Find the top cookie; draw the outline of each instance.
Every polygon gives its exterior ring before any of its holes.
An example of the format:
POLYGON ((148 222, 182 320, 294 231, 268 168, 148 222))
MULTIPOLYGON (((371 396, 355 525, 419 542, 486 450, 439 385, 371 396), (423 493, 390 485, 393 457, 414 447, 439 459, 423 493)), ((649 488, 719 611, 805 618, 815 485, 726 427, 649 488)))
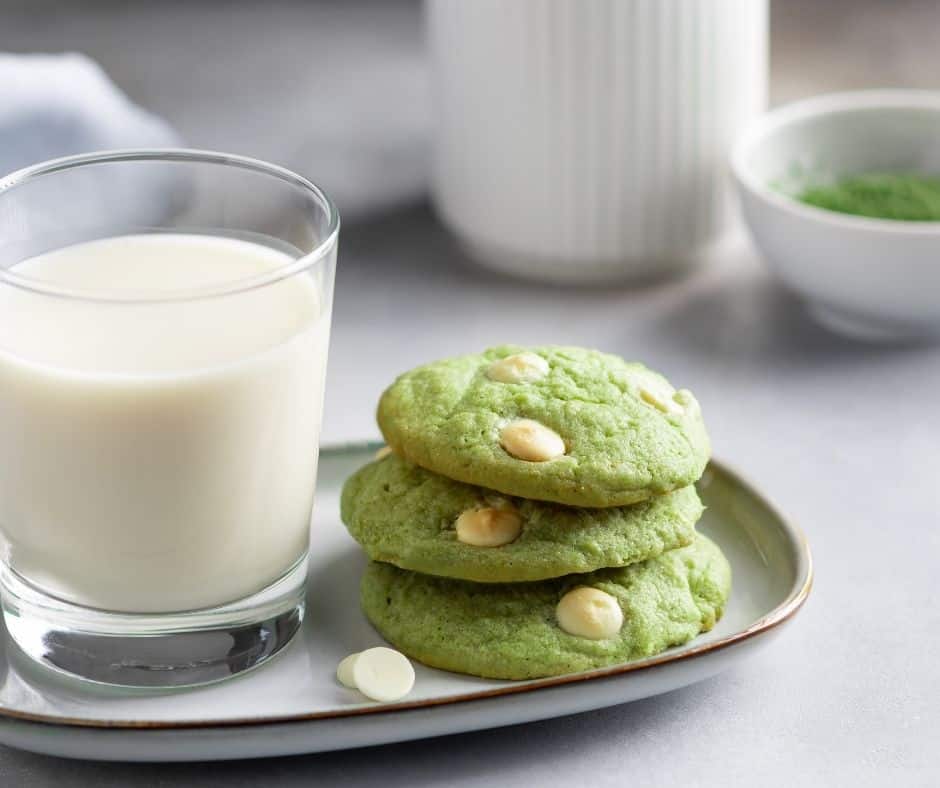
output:
POLYGON ((383 394, 378 407, 378 422, 387 443, 404 458, 450 478, 520 497, 586 507, 623 506, 689 485, 701 476, 709 455, 709 443, 698 404, 690 391, 676 391, 663 377, 642 365, 608 354, 580 348, 500 346, 484 352, 431 363, 401 375, 383 394))

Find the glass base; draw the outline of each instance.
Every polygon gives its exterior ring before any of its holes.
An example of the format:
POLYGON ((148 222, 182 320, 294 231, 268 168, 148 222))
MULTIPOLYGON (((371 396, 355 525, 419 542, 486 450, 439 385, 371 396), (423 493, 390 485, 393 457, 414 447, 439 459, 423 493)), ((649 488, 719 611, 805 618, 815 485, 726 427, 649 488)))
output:
POLYGON ((93 682, 139 688, 175 688, 219 681, 259 666, 280 652, 297 632, 303 620, 306 567, 306 557, 273 584, 251 596, 220 607, 169 614, 112 613, 67 602, 40 591, 5 564, 0 563, 0 589, 5 625, 12 639, 26 655, 52 670, 93 682))

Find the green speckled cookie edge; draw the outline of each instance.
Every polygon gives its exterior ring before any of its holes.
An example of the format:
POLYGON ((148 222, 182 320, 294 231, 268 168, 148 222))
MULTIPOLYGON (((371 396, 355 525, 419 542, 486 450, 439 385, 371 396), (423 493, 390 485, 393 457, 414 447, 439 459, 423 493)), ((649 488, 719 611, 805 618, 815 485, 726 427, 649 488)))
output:
POLYGON ((363 466, 346 480, 341 497, 341 517, 351 535, 373 560, 386 562, 411 571, 485 583, 526 582, 636 563, 691 543, 703 508, 693 485, 626 508, 578 509, 562 505, 500 496, 487 489, 451 480, 392 455, 363 466), (499 498, 499 505, 510 506, 521 516, 523 530, 514 542, 498 547, 478 547, 459 542, 454 526, 463 511, 491 506, 499 498))
POLYGON ((368 564, 361 585, 361 605, 366 617, 386 640, 408 656, 431 667, 488 678, 522 680, 578 672, 650 657, 712 628, 721 615, 731 592, 731 568, 718 546, 700 534, 692 544, 632 566, 528 584, 486 585, 426 576, 376 562, 368 564), (559 628, 553 615, 558 601, 568 591, 579 586, 592 586, 615 596, 624 612, 624 623, 619 636, 605 640, 592 640, 571 635, 559 628))

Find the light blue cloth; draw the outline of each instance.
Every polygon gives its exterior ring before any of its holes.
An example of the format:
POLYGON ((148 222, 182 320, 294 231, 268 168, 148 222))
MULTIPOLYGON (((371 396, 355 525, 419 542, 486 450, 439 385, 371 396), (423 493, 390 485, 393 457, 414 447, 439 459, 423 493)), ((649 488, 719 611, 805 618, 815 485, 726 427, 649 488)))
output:
POLYGON ((40 54, 16 55, 0 53, 0 177, 20 168, 45 160, 78 153, 119 148, 179 146, 180 140, 168 123, 134 104, 111 80, 98 64, 82 54, 40 54))

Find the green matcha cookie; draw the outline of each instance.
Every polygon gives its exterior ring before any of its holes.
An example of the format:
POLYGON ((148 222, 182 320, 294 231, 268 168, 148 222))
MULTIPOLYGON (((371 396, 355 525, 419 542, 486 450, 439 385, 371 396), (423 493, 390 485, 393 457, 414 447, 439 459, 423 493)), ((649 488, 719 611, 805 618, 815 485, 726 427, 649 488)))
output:
POLYGON ((384 393, 378 406, 378 422, 388 444, 401 456, 441 475, 515 496, 585 507, 623 506, 690 485, 701 476, 709 455, 709 444, 698 404, 689 391, 675 392, 666 379, 640 364, 595 351, 566 347, 523 348, 506 345, 477 354, 439 361, 402 374, 384 393))
POLYGON ((377 629, 396 649, 429 666, 490 678, 526 679, 598 668, 651 656, 711 628, 720 616, 730 593, 731 569, 719 549, 706 538, 698 535, 692 544, 638 564, 533 583, 488 585, 433 577, 403 570, 385 563, 371 562, 361 583, 361 601, 364 612, 377 629), (594 640, 605 628, 615 634, 594 640), (611 604, 599 608, 594 596, 611 604))
POLYGON ((550 503, 504 497, 489 490, 450 480, 392 455, 366 465, 346 481, 341 500, 342 519, 353 536, 372 559, 419 572, 481 582, 513 582, 537 580, 638 562, 690 543, 703 508, 693 486, 628 507, 577 509, 550 503))

